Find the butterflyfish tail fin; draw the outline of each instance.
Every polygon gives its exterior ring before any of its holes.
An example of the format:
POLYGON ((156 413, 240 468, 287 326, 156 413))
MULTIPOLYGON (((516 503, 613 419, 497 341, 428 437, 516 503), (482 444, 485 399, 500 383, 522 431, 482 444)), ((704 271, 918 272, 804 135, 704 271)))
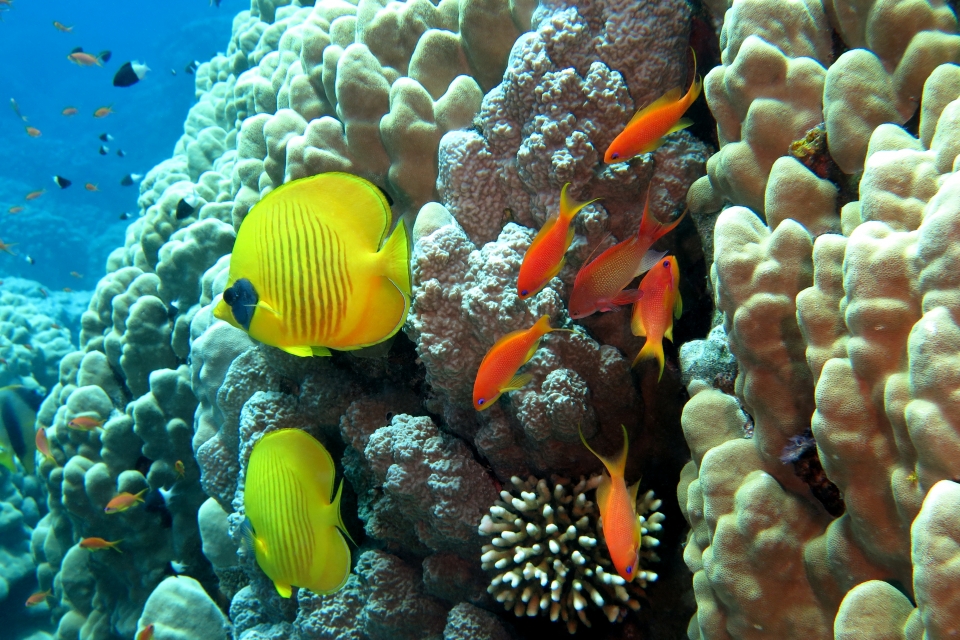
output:
POLYGON ((410 245, 405 226, 401 220, 397 225, 379 252, 382 262, 384 275, 395 284, 403 294, 405 299, 409 299, 411 295, 410 272, 410 245))
POLYGON ((337 490, 337 492, 331 506, 334 512, 336 519, 335 523, 337 527, 347 538, 355 546, 359 546, 353 539, 346 527, 343 521, 340 506, 344 481, 342 479, 337 490))
POLYGON ((283 598, 287 599, 292 596, 292 586, 289 584, 280 583, 275 581, 274 584, 277 591, 279 595, 283 598))
POLYGON ((646 343, 633 362, 631 366, 635 366, 643 360, 651 358, 656 358, 659 364, 659 372, 658 381, 661 380, 664 367, 664 355, 662 343, 648 339, 646 343))
POLYGON ((584 202, 578 202, 571 199, 568 194, 568 189, 571 183, 565 183, 561 191, 560 218, 565 219, 568 223, 572 221, 579 212, 581 210, 588 205, 599 200, 599 198, 595 198, 584 202))
POLYGON ((600 454, 590 447, 582 433, 582 429, 578 426, 578 430, 581 440, 585 447, 599 459, 603 463, 611 477, 623 477, 626 465, 628 448, 629 447, 628 436, 625 426, 621 425, 624 438, 624 443, 623 448, 616 457, 607 457, 600 454))

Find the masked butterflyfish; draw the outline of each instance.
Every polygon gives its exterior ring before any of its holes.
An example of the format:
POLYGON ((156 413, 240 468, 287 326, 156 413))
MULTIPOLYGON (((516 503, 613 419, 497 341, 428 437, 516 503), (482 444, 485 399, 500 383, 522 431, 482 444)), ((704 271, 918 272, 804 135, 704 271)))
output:
POLYGON ((276 188, 251 209, 239 229, 232 254, 227 288, 215 301, 214 316, 248 332, 255 339, 298 356, 330 356, 329 349, 353 350, 377 344, 393 336, 404 323, 410 303, 409 242, 402 222, 388 235, 392 217, 387 199, 374 184, 351 174, 332 172, 296 180, 276 188))
POLYGON ((284 429, 267 433, 254 447, 249 459, 245 480, 244 503, 246 518, 243 528, 244 543, 248 552, 252 552, 264 573, 273 581, 278 592, 284 598, 290 597, 294 586, 308 589, 318 594, 328 594, 339 590, 347 580, 351 566, 351 553, 341 531, 346 532, 340 516, 341 483, 331 503, 335 471, 333 459, 321 443, 305 432, 297 429, 284 429))
POLYGON ((34 428, 37 411, 43 399, 39 391, 19 385, 13 385, 0 388, 0 451, 0 464, 12 471, 16 471, 14 456, 18 458, 27 474, 32 474, 35 468, 36 434, 34 428))

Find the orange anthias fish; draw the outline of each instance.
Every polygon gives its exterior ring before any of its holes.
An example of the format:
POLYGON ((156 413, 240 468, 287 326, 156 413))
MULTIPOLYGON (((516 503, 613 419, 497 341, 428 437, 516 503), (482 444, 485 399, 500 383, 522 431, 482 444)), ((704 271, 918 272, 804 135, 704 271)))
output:
POLYGON ((115 550, 119 553, 123 552, 117 547, 123 540, 119 540, 110 542, 98 537, 90 537, 80 540, 79 547, 94 551, 101 549, 110 548, 115 550))
POLYGON ((16 256, 17 254, 12 251, 12 247, 19 243, 5 243, 0 239, 0 250, 9 254, 16 256))
POLYGON ((25 207, 21 206, 13 206, 8 209, 8 213, 11 214, 17 214, 23 211, 25 207))
POLYGON ((152 640, 154 637, 154 624, 149 624, 140 631, 136 637, 136 640, 152 640))
POLYGON ((81 273, 75 271, 71 271, 69 275, 76 278, 81 279, 83 278, 83 274, 79 274, 81 273))
POLYGON ((92 66, 102 66, 101 57, 84 52, 78 48, 70 53, 67 57, 68 60, 79 66, 83 66, 87 67, 92 66))
POLYGON ((675 257, 668 256, 650 270, 641 281, 639 288, 643 295, 634 305, 631 326, 634 336, 646 336, 646 343, 633 362, 634 367, 642 360, 655 357, 659 364, 659 380, 662 376, 664 366, 663 337, 673 341, 673 318, 679 318, 682 312, 682 302, 679 292, 679 268, 675 257))
POLYGON ((96 192, 99 191, 98 186, 94 184, 90 183, 86 183, 85 185, 85 189, 92 192, 96 192))
POLYGON ((584 207, 599 199, 594 199, 581 203, 571 201, 567 196, 570 183, 565 183, 562 189, 559 213, 547 220, 539 231, 525 254, 520 268, 517 287, 519 298, 525 299, 536 294, 562 269, 565 261, 565 254, 573 239, 574 232, 570 225, 578 212, 584 207))
POLYGON ((702 81, 696 73, 696 57, 694 52, 693 57, 694 79, 687 93, 681 97, 682 87, 674 88, 652 103, 641 109, 634 115, 625 128, 611 143, 604 155, 604 163, 626 162, 637 155, 654 151, 662 144, 665 136, 690 126, 694 122, 682 116, 701 93, 702 81))
POLYGON ((36 433, 35 441, 37 450, 41 452, 43 455, 51 460, 55 460, 51 452, 48 437, 46 433, 46 429, 42 426, 40 426, 36 433))
POLYGON ((581 430, 580 438, 589 451, 600 459, 606 468, 596 492, 596 501, 601 514, 603 535, 611 558, 619 575, 629 583, 636 577, 639 566, 639 552, 641 545, 641 525, 636 512, 636 506, 639 481, 628 488, 624 476, 627 459, 628 439, 626 428, 622 426, 624 441, 623 449, 616 458, 608 458, 600 455, 588 445, 581 430))
POLYGON ((639 290, 623 291, 632 279, 648 270, 662 258, 665 253, 648 250, 658 239, 676 227, 686 214, 686 211, 671 223, 664 225, 649 214, 649 189, 638 233, 608 249, 580 269, 576 277, 568 305, 569 312, 572 319, 581 319, 599 311, 603 312, 615 310, 619 306, 634 303, 642 295, 639 290))
POLYGON ((474 408, 482 411, 492 406, 502 393, 519 389, 530 381, 532 374, 516 374, 517 370, 532 358, 539 346, 540 340, 544 335, 553 331, 572 331, 567 329, 558 329, 550 326, 548 316, 544 315, 529 329, 514 331, 498 339, 484 357, 477 373, 473 393, 474 408))
POLYGON ((76 115, 78 113, 78 109, 74 107, 67 107, 62 110, 61 114, 68 117, 76 115))
POLYGON ((100 427, 104 424, 104 420, 86 416, 78 416, 69 421, 68 427, 78 430, 90 431, 100 427))
POLYGON ((25 196, 25 200, 29 201, 36 199, 40 197, 45 193, 45 188, 40 190, 34 191, 29 193, 25 196))
POLYGON ((176 460, 174 468, 179 480, 185 477, 185 470, 184 463, 180 460, 176 460))
POLYGON ((67 26, 63 24, 58 21, 53 21, 53 26, 59 31, 67 33, 72 32, 74 26, 67 26))
POLYGON ((93 115, 96 118, 103 118, 115 112, 112 109, 112 105, 108 106, 104 106, 97 109, 96 110, 93 115))
POLYGON ((36 138, 42 135, 41 131, 35 127, 29 126, 25 126, 25 130, 28 136, 36 138))
POLYGON ((33 607, 38 605, 42 603, 51 595, 52 592, 49 588, 48 590, 35 593, 28 597, 25 603, 25 607, 33 607))
POLYGON ((128 492, 121 493, 112 498, 104 508, 104 512, 108 514, 119 513, 126 511, 137 504, 144 502, 143 496, 149 489, 145 489, 136 494, 132 494, 128 492))

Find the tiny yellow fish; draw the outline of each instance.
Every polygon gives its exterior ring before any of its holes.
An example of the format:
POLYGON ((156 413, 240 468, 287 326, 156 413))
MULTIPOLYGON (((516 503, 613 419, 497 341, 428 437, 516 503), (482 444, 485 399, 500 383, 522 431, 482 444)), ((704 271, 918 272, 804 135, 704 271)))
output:
POLYGON ((111 114, 116 113, 112 109, 112 105, 104 106, 97 109, 96 110, 93 115, 96 118, 103 118, 111 114))
POLYGON ((404 226, 399 223, 390 234, 391 210, 384 195, 370 182, 348 173, 325 173, 284 184, 265 196, 244 218, 234 244, 226 290, 214 300, 214 316, 248 332, 254 339, 300 357, 330 355, 329 349, 354 350, 383 342, 394 335, 405 322, 410 301, 409 243, 404 226))
POLYGON ((332 501, 335 466, 332 458, 323 445, 304 431, 297 429, 284 429, 267 433, 255 444, 247 467, 244 497, 245 520, 243 528, 244 544, 248 553, 252 553, 265 574, 272 580, 281 597, 290 598, 293 586, 306 588, 318 594, 329 594, 337 591, 346 583, 351 567, 351 552, 343 535, 346 531, 340 515, 341 483, 332 501))
POLYGON ((174 467, 176 474, 177 472, 178 479, 181 479, 185 477, 185 470, 184 463, 180 460, 176 460, 174 467))

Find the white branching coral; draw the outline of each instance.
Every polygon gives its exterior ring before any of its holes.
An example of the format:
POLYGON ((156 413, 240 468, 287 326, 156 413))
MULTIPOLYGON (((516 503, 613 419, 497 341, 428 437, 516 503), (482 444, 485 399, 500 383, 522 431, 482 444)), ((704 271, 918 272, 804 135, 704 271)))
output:
MULTIPOLYGON (((517 616, 549 615, 552 621, 563 620, 571 634, 575 633, 579 622, 590 628, 587 610, 591 605, 601 609, 610 622, 618 622, 626 616, 628 609, 639 610, 644 587, 658 578, 655 572, 641 568, 633 582, 628 583, 616 573, 602 537, 599 509, 585 494, 599 486, 600 475, 573 484, 569 479, 554 477, 549 481, 531 476, 524 480, 514 476, 511 480, 513 491, 501 490, 500 497, 481 521, 479 528, 481 534, 493 536, 491 543, 483 546, 482 565, 485 570, 496 572, 487 591, 517 616)), ((640 560, 648 562, 660 560, 652 549, 660 543, 653 535, 661 530, 664 515, 656 511, 662 503, 649 491, 638 500, 637 511, 642 533, 640 560)))

